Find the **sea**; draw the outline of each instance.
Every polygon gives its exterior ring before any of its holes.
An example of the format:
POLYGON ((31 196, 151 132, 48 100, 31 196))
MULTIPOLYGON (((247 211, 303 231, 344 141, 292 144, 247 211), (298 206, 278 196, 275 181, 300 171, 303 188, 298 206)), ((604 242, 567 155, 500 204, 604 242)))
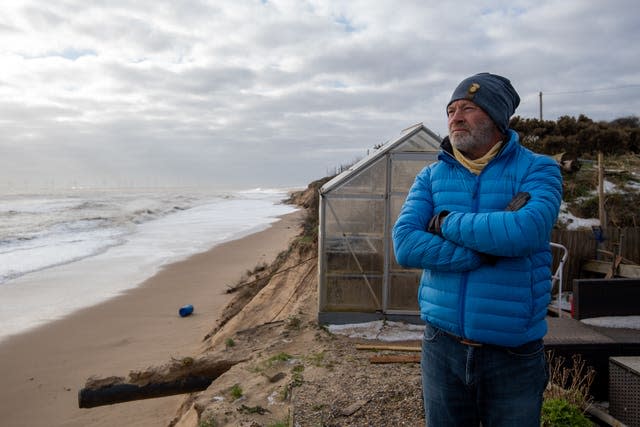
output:
POLYGON ((288 197, 288 189, 255 189, 239 191, 210 191, 190 189, 115 189, 105 190, 74 189, 50 194, 0 194, 0 341, 79 310, 102 302, 139 285, 166 264, 181 260, 225 242, 241 238, 267 228, 282 215, 296 211, 296 207, 282 202, 288 197))

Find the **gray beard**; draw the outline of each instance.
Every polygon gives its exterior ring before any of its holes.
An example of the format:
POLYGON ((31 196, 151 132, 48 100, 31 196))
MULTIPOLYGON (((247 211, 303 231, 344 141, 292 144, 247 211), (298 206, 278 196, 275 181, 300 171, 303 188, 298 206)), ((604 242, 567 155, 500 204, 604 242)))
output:
POLYGON ((494 141, 492 140, 493 136, 493 122, 489 119, 480 124, 477 128, 466 133, 457 133, 450 136, 451 144, 459 151, 465 154, 477 152, 490 146, 494 141))

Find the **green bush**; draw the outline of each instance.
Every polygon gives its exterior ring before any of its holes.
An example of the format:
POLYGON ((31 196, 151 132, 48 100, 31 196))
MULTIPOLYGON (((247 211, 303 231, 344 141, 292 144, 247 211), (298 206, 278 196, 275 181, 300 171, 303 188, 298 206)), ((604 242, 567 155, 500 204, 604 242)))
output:
POLYGON ((202 420, 199 422, 198 427, 215 427, 218 425, 217 424, 214 418, 209 418, 202 420))
POLYGON ((581 409, 562 398, 556 398, 554 399, 549 399, 544 401, 542 408, 541 426, 545 427, 592 427, 593 423, 585 416, 581 409))
POLYGON ((240 385, 239 384, 235 384, 231 389, 230 394, 231 392, 231 396, 235 399, 238 399, 243 396, 243 391, 240 385))

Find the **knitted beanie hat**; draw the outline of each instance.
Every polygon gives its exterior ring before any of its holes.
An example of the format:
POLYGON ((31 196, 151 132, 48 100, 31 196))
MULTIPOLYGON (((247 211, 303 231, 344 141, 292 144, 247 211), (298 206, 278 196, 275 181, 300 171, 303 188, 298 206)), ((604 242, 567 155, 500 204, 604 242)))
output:
POLYGON ((457 86, 452 95, 447 107, 456 100, 465 99, 472 101, 488 114, 501 132, 506 134, 509 124, 509 119, 514 113, 520 102, 520 98, 508 79, 501 76, 484 72, 475 75, 465 79, 457 86))

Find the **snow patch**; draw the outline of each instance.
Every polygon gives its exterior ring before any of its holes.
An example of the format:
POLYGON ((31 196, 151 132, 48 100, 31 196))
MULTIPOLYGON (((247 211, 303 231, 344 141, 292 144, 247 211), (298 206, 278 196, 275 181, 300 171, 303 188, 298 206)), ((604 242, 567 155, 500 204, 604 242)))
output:
POLYGON ((605 179, 603 183, 603 188, 605 193, 609 193, 620 192, 622 191, 617 188, 616 184, 613 183, 605 179))
POLYGON ((599 219, 595 218, 583 218, 577 217, 569 212, 566 202, 563 201, 560 208, 560 212, 558 217, 558 221, 563 224, 566 224, 566 228, 569 230, 575 230, 583 228, 589 229, 593 226, 599 226, 599 219))
POLYGON ((617 328, 636 329, 640 330, 640 316, 605 316, 601 317, 591 318, 580 320, 584 323, 588 325, 600 327, 617 328))
POLYGON ((630 181, 627 183, 627 187, 637 192, 640 191, 640 182, 630 181))
POLYGON ((332 333, 347 336, 351 338, 355 338, 384 341, 388 342, 399 341, 422 341, 425 325, 416 325, 403 322, 381 321, 366 322, 364 323, 337 325, 328 325, 328 330, 332 333))

